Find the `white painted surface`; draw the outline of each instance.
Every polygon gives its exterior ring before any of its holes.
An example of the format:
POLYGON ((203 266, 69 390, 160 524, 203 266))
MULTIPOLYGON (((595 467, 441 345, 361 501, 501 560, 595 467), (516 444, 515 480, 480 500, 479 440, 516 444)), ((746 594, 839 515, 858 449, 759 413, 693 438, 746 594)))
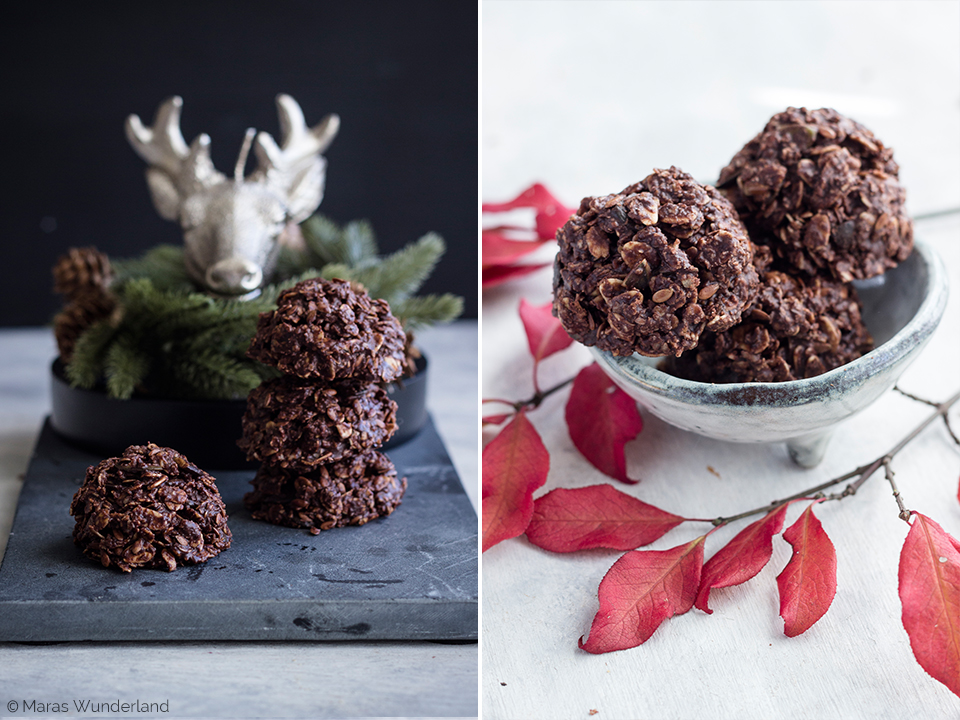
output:
MULTIPOLYGON (((772 114, 791 104, 832 105, 865 124, 895 150, 913 214, 960 206, 960 5, 956 2, 485 2, 483 6, 483 199, 506 200, 535 181, 543 182, 570 206, 584 196, 618 191, 658 167, 674 165, 708 181, 772 114)), ((778 537, 770 564, 747 585, 712 592, 713 616, 697 611, 666 621, 643 647, 594 657, 576 649, 597 610, 597 585, 620 553, 598 551, 563 556, 543 552, 521 538, 504 542, 483 555, 482 710, 486 718, 587 718, 595 708, 598 718, 960 718, 960 701, 916 664, 900 621, 897 579, 899 551, 907 531, 886 483, 877 475, 853 498, 819 507, 817 512, 838 550, 838 592, 828 614, 802 637, 783 636, 775 579, 789 558, 789 547, 778 537)), ((733 514, 835 477, 885 452, 927 414, 927 408, 888 392, 875 405, 839 426, 822 466, 806 472, 791 465, 782 445, 730 445, 677 430, 648 415, 641 436, 628 447, 628 471, 642 483, 617 488, 669 511, 697 518, 733 514)), ((550 299, 551 271, 546 270, 483 293, 482 395, 518 399, 531 396, 529 355, 516 309, 521 297, 539 305, 550 299)), ((960 216, 917 224, 916 232, 936 248, 947 266, 953 291, 944 321, 900 386, 931 399, 944 399, 960 387, 960 216)), ((957 501, 960 452, 937 424, 912 443, 893 463, 907 506, 926 513, 960 538, 960 505, 957 501)), ((551 454, 551 471, 543 491, 606 481, 572 448, 563 419, 564 390, 530 415, 551 454)), ((591 361, 586 349, 574 347, 544 362, 540 386, 549 387, 591 361)), ((703 525, 676 528, 650 549, 671 547, 703 533, 703 525)), ((707 542, 708 557, 742 527, 743 523, 716 533, 707 542)), ((960 428, 960 409, 953 410, 953 425, 960 428)), ((787 513, 791 524, 802 508, 787 513)), ((549 260, 549 247, 535 257, 549 260)))
MULTIPOLYGON (((402 642, 318 643, 287 642, 267 643, 245 642, 167 643, 64 643, 37 646, 0 642, 0 715, 33 715, 5 710, 8 702, 39 701, 45 703, 83 701, 103 702, 140 700, 151 703, 169 701, 168 710, 159 717, 327 717, 432 716, 464 717, 477 715, 478 647, 476 643, 458 644, 402 642)), ((49 413, 49 365, 57 352, 49 329, 0 329, 0 558, 5 548, 24 472, 44 416, 49 413)), ((476 427, 477 407, 477 323, 469 320, 419 333, 418 342, 432 362, 427 404, 473 504, 477 507, 478 487, 476 427)))

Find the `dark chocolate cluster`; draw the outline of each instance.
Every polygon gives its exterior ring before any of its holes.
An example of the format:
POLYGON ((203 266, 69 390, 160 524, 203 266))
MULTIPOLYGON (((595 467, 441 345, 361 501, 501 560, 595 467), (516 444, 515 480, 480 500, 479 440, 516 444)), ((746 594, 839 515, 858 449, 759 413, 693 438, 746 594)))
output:
POLYGON ((396 432, 396 406, 380 384, 398 377, 403 368, 404 333, 384 302, 375 301, 343 280, 308 279, 280 295, 275 312, 262 314, 248 355, 289 374, 261 384, 248 398, 239 444, 249 459, 263 463, 243 501, 255 518, 286 526, 311 528, 311 532, 348 525, 361 525, 373 519, 390 514, 399 503, 406 488, 406 478, 398 478, 391 460, 375 450, 396 432))
POLYGON ((905 208, 905 191, 898 179, 898 167, 892 151, 863 126, 831 109, 790 108, 770 118, 763 131, 744 146, 721 172, 717 186, 732 201, 755 242, 769 245, 777 257, 786 260, 791 267, 810 275, 828 274, 842 282, 878 276, 909 256, 913 245, 913 226, 905 208))
POLYGON ((291 472, 268 465, 262 465, 253 483, 255 490, 248 494, 245 500, 254 518, 275 524, 317 528, 323 530, 346 525, 361 525, 370 520, 389 514, 400 502, 406 486, 405 481, 397 477, 395 468, 387 456, 374 449, 314 469, 291 472))
POLYGON ((395 380, 403 374, 405 359, 404 347, 406 338, 402 327, 384 300, 371 298, 366 292, 356 289, 343 279, 321 282, 303 282, 283 292, 278 299, 276 311, 260 315, 256 334, 248 351, 248 356, 296 377, 332 382, 345 380, 353 382, 364 380, 385 383, 395 380))
POLYGON ((252 459, 284 468, 312 468, 380 446, 396 431, 396 405, 379 385, 373 383, 328 385, 292 376, 285 376, 263 383, 248 396, 240 447, 252 459))
POLYGON ((717 188, 701 185, 679 169, 659 170, 618 194, 584 198, 577 213, 557 232, 559 246, 554 275, 554 312, 571 338, 617 355, 668 356, 663 367, 681 377, 704 382, 775 382, 813 377, 850 362, 873 348, 872 339, 862 320, 860 302, 850 281, 879 275, 910 255, 913 243, 912 222, 906 214, 893 153, 861 125, 830 109, 812 110, 790 108, 779 114, 724 167, 717 188))
POLYGON ((758 298, 745 321, 723 333, 705 333, 697 348, 677 358, 668 358, 664 367, 673 374, 693 380, 711 382, 777 382, 814 377, 854 360, 872 348, 872 340, 862 321, 859 301, 853 286, 825 277, 805 278, 772 271, 765 273, 758 298))
POLYGON ((128 447, 121 456, 104 460, 87 470, 84 483, 73 498, 69 513, 76 518, 73 540, 86 556, 106 567, 115 567, 125 572, 138 568, 153 568, 173 571, 180 564, 195 564, 205 562, 230 546, 232 536, 227 524, 226 509, 213 478, 175 450, 152 444, 128 447))
POLYGON ((736 324, 757 292, 759 281, 754 262, 754 249, 732 205, 713 188, 699 184, 691 176, 673 167, 668 170, 656 170, 643 180, 614 195, 584 198, 577 213, 558 231, 559 251, 555 265, 554 288, 554 310, 569 334, 579 342, 623 356, 638 353, 650 356, 679 354, 696 346, 703 330, 722 331, 736 324))

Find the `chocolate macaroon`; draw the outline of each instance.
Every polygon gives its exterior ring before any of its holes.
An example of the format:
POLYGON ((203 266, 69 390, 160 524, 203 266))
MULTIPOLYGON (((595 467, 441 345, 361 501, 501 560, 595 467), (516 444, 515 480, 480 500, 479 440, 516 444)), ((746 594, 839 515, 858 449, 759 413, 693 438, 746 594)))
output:
POLYGON ((669 358, 665 364, 666 371, 691 380, 709 382, 779 382, 813 377, 850 362, 872 349, 872 339, 862 320, 860 304, 854 287, 825 277, 804 278, 770 270, 764 274, 761 290, 745 321, 725 332, 704 334, 698 347, 678 358, 669 358))
POLYGON ((732 201, 755 242, 769 244, 775 255, 789 262, 795 269, 810 275, 828 273, 843 282, 877 276, 908 257, 913 247, 913 226, 905 208, 905 191, 898 179, 898 166, 891 151, 864 126, 831 109, 790 108, 773 116, 759 134, 745 145, 721 172, 717 186, 732 201))
POLYGON ((303 378, 332 382, 345 380, 387 383, 400 377, 405 367, 405 332, 385 301, 373 298, 344 280, 303 281, 279 295, 276 310, 260 315, 256 333, 247 353, 249 357, 277 368, 283 373, 303 378))
POLYGON ((106 459, 87 470, 84 483, 73 498, 69 513, 77 518, 72 539, 87 557, 102 564, 128 572, 135 568, 152 568, 173 571, 177 566, 202 563, 230 547, 231 533, 227 525, 226 509, 213 478, 175 450, 151 444, 128 447, 121 456, 106 459))
POLYGON ((396 403, 391 400, 383 388, 373 383, 331 385, 289 376, 264 382, 249 395, 242 423, 242 436, 238 444, 250 460, 258 460, 271 466, 301 470, 313 468, 377 447, 386 441, 396 430, 396 403))
POLYGON ((393 463, 383 454, 373 449, 334 463, 323 465, 311 470, 292 472, 263 464, 252 482, 254 490, 245 495, 244 503, 253 518, 284 526, 322 530, 351 525, 362 525, 371 520, 388 515, 399 505, 406 488, 406 478, 398 478, 393 463))
POLYGON ((554 312, 569 335, 577 341, 624 357, 635 352, 649 356, 676 355, 695 347, 704 329, 720 332, 737 324, 756 295, 760 281, 754 263, 754 248, 732 205, 714 188, 697 183, 691 176, 674 167, 657 171, 617 194, 584 198, 577 213, 556 233, 559 246, 554 273, 554 312))

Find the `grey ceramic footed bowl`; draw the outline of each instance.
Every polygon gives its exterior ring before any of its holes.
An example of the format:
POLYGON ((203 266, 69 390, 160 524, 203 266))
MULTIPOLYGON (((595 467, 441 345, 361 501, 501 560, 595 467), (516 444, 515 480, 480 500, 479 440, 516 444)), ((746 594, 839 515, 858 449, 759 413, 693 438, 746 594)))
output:
POLYGON ((918 241, 911 257, 883 276, 855 283, 863 305, 863 318, 876 343, 875 349, 855 361, 814 378, 778 383, 742 383, 716 384, 688 381, 667 374, 655 368, 661 359, 638 356, 616 357, 606 352, 591 348, 601 367, 611 379, 650 412, 671 425, 712 438, 734 442, 786 442, 791 458, 802 467, 813 467, 822 460, 834 425, 867 407, 892 386, 925 345, 944 313, 948 292, 946 276, 941 260, 931 248, 918 241))

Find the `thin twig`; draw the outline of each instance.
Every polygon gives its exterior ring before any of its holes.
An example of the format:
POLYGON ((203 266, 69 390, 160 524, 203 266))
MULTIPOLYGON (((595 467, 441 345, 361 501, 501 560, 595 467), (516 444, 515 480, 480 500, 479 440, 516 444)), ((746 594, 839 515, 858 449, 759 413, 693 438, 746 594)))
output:
POLYGON ((893 389, 897 392, 906 397, 913 400, 930 406, 937 407, 938 403, 918 396, 908 392, 902 389, 896 384, 893 389))
POLYGON ((884 463, 885 477, 891 486, 893 494, 899 509, 899 517, 908 523, 911 515, 910 511, 906 509, 898 488, 894 479, 894 472, 889 461, 885 459, 884 463))
MULTIPOLYGON (((767 512, 787 502, 800 499, 839 500, 854 495, 861 486, 881 467, 889 468, 889 464, 895 456, 933 422, 942 417, 946 417, 948 411, 960 398, 960 390, 946 401, 936 405, 936 410, 896 444, 890 451, 869 463, 838 477, 766 505, 727 517, 719 517, 711 521, 716 527, 754 515, 767 512), (824 495, 822 491, 855 477, 858 478, 840 492, 824 495)), ((901 503, 901 518, 904 510, 901 503)), ((892 474, 887 478, 892 482, 892 474)), ((899 493, 896 493, 899 505, 899 493)))
POLYGON ((912 219, 914 222, 937 218, 956 214, 960 214, 960 207, 956 207, 937 211, 932 211, 918 215, 914 215, 912 219))
POLYGON ((960 439, 953 429, 950 424, 949 416, 945 413, 943 416, 943 420, 947 430, 949 434, 953 440, 956 444, 960 445, 960 439))

